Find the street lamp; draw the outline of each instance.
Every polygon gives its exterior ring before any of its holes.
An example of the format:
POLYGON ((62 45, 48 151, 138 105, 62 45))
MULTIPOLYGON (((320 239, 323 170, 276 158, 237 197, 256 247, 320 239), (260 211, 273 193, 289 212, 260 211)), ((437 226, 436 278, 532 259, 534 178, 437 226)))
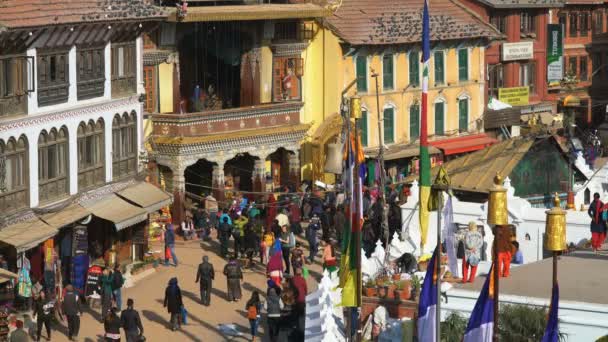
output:
POLYGON ((563 106, 566 110, 567 116, 566 124, 567 122, 567 135, 569 143, 568 168, 568 185, 567 204, 566 208, 570 210, 575 210, 574 200, 573 185, 574 181, 573 170, 573 165, 572 146, 573 148, 572 139, 574 137, 575 117, 575 108, 580 107, 581 103, 580 98, 574 95, 569 95, 564 98, 563 102, 563 106))

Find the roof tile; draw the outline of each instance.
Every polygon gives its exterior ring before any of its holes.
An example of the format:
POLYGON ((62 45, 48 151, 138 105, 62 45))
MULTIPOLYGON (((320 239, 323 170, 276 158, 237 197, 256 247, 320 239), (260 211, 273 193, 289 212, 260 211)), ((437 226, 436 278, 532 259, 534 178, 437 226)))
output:
MULTIPOLYGON (((422 26, 422 12, 423 2, 416 0, 343 0, 342 4, 328 20, 341 38, 352 45, 377 45, 412 43, 421 42, 422 26)), ((434 0, 430 6, 431 41, 448 40, 455 40, 475 38, 497 38, 502 35, 492 26, 484 22, 474 13, 455 0, 434 0)))
POLYGON ((30 27, 66 24, 73 24, 87 22, 110 22, 137 19, 152 19, 157 18, 161 19, 167 17, 164 9, 150 5, 144 0, 2 0, 0 4, 0 26, 16 29, 30 27))

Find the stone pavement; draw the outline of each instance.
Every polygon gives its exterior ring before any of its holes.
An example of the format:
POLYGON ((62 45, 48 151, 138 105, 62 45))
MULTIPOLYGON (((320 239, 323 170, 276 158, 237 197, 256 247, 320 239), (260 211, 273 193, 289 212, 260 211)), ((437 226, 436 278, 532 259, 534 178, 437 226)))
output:
MULTIPOLYGON (((219 331, 217 325, 223 323, 235 323, 249 340, 249 325, 244 307, 253 290, 258 290, 264 301, 266 286, 265 268, 259 265, 251 271, 244 268, 244 278, 242 283, 243 297, 239 302, 228 302, 224 299, 226 295, 226 280, 222 272, 226 261, 218 256, 219 244, 215 239, 210 242, 204 242, 202 248, 199 241, 189 241, 176 246, 179 267, 159 267, 155 273, 140 281, 133 287, 123 290, 123 306, 128 297, 135 300, 135 309, 139 311, 143 324, 147 341, 153 342, 160 341, 226 341, 219 331), (172 333, 169 327, 169 315, 163 306, 164 290, 171 277, 177 277, 181 288, 184 304, 188 312, 188 325, 182 326, 181 330, 172 333), (211 306, 207 307, 200 304, 199 285, 195 283, 196 271, 203 255, 208 255, 216 271, 211 300, 211 306)), ((100 308, 91 309, 85 306, 85 312, 82 317, 79 341, 99 341, 103 333, 103 325, 100 321, 100 308)), ((311 276, 307 279, 309 292, 316 290, 318 281, 321 277, 320 253, 316 264, 308 265, 311 276)), ((67 329, 64 321, 62 324, 53 326, 53 341, 67 341, 67 329)), ((263 336, 266 328, 264 314, 259 329, 258 336, 263 336)), ((243 337, 235 340, 244 341, 243 337)))

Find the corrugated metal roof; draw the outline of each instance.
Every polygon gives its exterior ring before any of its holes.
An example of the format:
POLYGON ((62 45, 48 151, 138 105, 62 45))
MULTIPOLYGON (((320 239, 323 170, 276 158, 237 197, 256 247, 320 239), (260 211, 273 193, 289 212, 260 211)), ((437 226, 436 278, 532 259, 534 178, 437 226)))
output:
MULTIPOLYGON (((423 1, 414 0, 343 0, 342 4, 327 21, 342 39, 353 45, 377 45, 413 43, 421 41, 423 1)), ((430 3, 430 31, 432 41, 483 38, 491 39, 501 37, 501 33, 492 26, 486 23, 476 14, 455 0, 437 0, 430 3)))
POLYGON ((482 3, 495 8, 548 8, 563 7, 565 2, 564 0, 478 0, 482 3))
POLYGON ((176 10, 173 10, 169 17, 169 21, 184 22, 232 21, 249 20, 293 19, 325 17, 331 14, 331 10, 316 4, 308 3, 302 3, 300 4, 265 4, 243 5, 233 5, 188 7, 186 16, 182 19, 177 18, 176 10))
MULTIPOLYGON (((487 193, 489 189, 493 187, 493 179, 498 172, 504 177, 510 175, 514 167, 518 164, 534 143, 534 139, 518 138, 514 138, 493 145, 487 148, 447 162, 443 164, 450 178, 452 189, 477 192, 487 193)), ((432 173, 434 179, 440 167, 434 167, 432 173)), ((419 176, 415 175, 407 178, 407 181, 412 181, 419 176)))

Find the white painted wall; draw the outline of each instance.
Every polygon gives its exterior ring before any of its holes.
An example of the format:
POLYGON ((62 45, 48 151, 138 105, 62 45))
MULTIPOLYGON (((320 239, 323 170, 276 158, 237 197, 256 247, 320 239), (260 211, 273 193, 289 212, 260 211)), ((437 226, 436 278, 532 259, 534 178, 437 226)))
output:
MULTIPOLYGON (((508 191, 509 223, 515 225, 518 239, 525 263, 541 260, 543 256, 543 235, 545 231, 546 215, 546 209, 540 208, 532 208, 529 202, 521 198, 514 196, 514 190, 507 179, 504 184, 508 191), (531 239, 525 240, 527 233, 531 239)), ((454 222, 464 224, 473 221, 484 225, 486 234, 485 240, 490 247, 493 239, 490 228, 487 224, 487 203, 481 204, 477 203, 463 202, 453 199, 454 222)), ((586 211, 568 211, 566 217, 567 226, 566 237, 567 242, 577 244, 586 239, 590 239, 590 233, 589 226, 590 220, 586 211)), ((418 189, 417 183, 412 186, 412 200, 402 206, 403 231, 408 231, 410 236, 416 245, 420 246, 420 230, 417 205, 418 189)), ((436 212, 432 212, 430 216, 427 243, 425 247, 425 252, 430 252, 437 244, 436 234, 437 220, 436 212)), ((488 247, 488 256, 490 251, 488 247)))
MULTIPOLYGON (((135 112, 137 116, 137 138, 140 143, 137 149, 142 150, 143 132, 142 116, 143 110, 143 104, 138 101, 139 95, 126 98, 116 99, 111 99, 111 44, 107 43, 105 47, 105 85, 103 97, 77 101, 77 51, 75 45, 69 50, 69 94, 67 103, 41 107, 38 106, 37 81, 37 69, 34 65, 34 91, 28 94, 28 115, 24 117, 12 117, 0 119, 0 139, 6 141, 11 137, 17 138, 22 135, 27 136, 28 146, 29 188, 30 208, 39 206, 38 157, 38 137, 42 130, 47 131, 64 126, 68 128, 69 154, 69 192, 71 196, 78 193, 77 129, 80 122, 96 121, 101 117, 104 121, 104 149, 106 182, 112 182, 112 121, 115 114, 119 114, 135 112)), ((136 42, 137 68, 137 93, 141 94, 145 92, 143 85, 143 40, 140 36, 136 42)), ((36 60, 37 53, 35 49, 30 49, 25 53, 36 60)))

